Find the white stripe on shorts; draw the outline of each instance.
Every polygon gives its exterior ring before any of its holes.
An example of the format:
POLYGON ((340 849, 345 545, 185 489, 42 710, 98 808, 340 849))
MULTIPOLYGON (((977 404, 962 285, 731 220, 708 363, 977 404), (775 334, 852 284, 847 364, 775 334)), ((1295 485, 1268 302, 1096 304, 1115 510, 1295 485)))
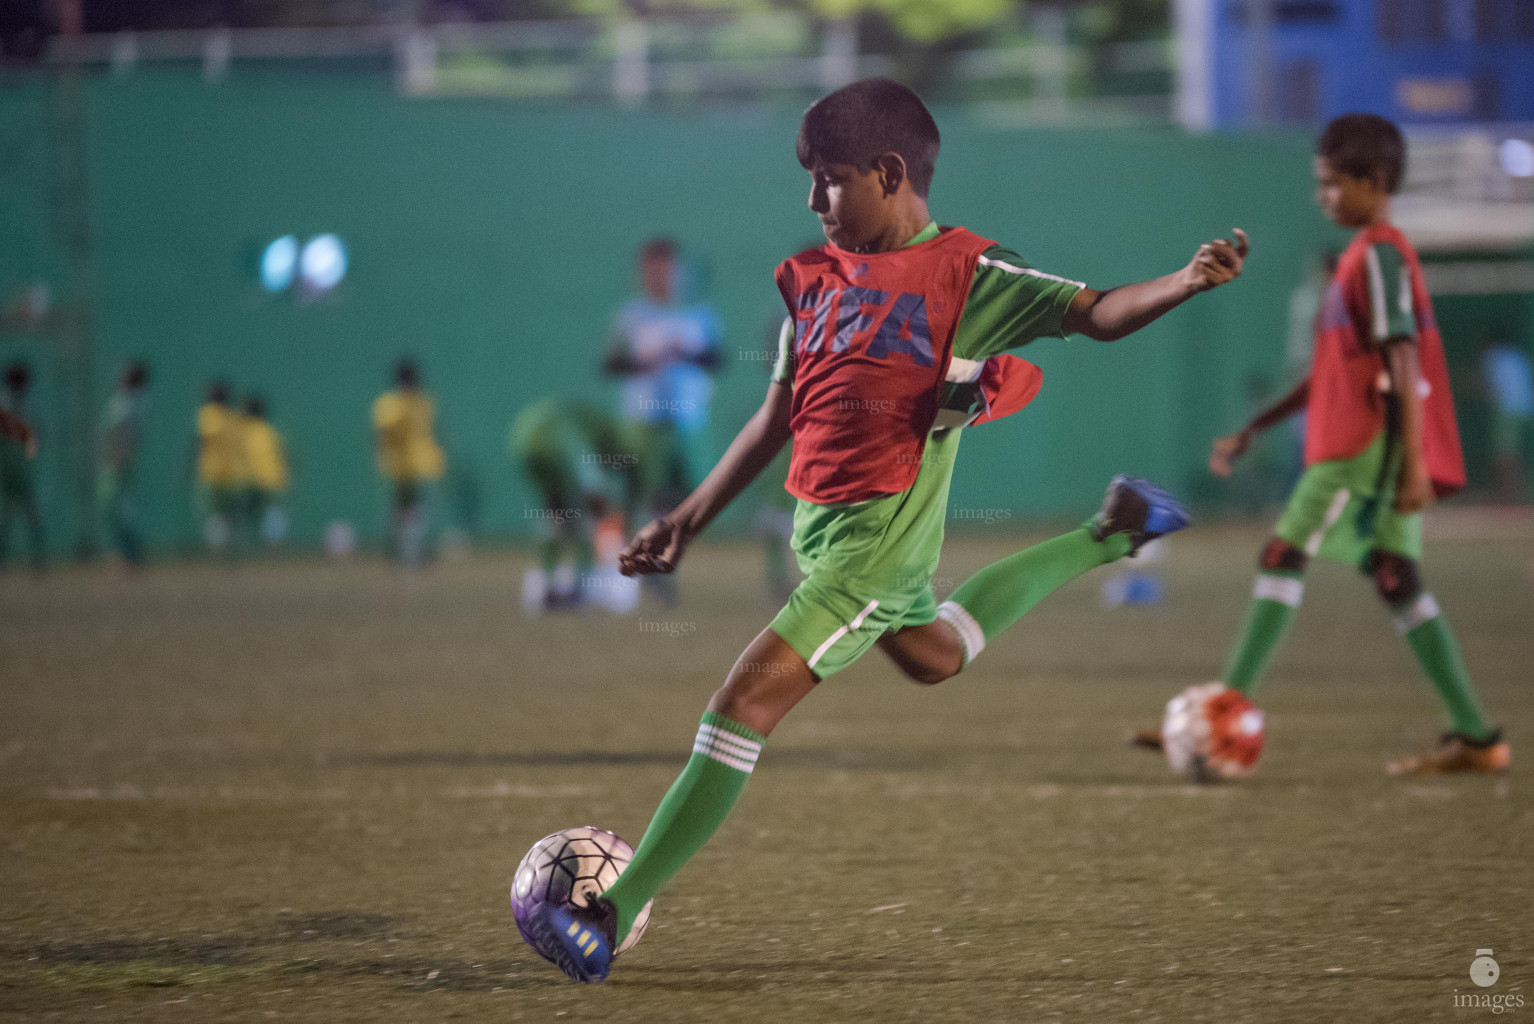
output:
POLYGON ((1313 557, 1318 554, 1328 533, 1341 517, 1346 508, 1351 497, 1350 489, 1342 488, 1337 491, 1320 525, 1308 539, 1305 545, 1305 550, 1308 555, 1313 557))
POLYGON ((817 649, 807 663, 808 667, 813 668, 835 643, 850 632, 859 628, 864 620, 879 604, 878 600, 871 600, 849 624, 841 627, 831 634, 817 649))

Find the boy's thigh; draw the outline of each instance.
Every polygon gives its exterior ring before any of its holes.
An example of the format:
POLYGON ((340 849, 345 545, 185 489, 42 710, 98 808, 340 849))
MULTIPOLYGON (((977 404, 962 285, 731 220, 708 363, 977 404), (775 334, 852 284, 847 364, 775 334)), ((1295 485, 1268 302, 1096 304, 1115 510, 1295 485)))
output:
POLYGON ((1318 556, 1357 566, 1371 550, 1380 550, 1420 560, 1422 548, 1421 513, 1404 515, 1393 508, 1393 491, 1388 488, 1377 496, 1368 493, 1371 489, 1361 476, 1358 465, 1343 461, 1314 464, 1304 472, 1274 530, 1276 536, 1313 557, 1318 556))
POLYGON ((813 571, 796 588, 769 627, 800 654, 817 678, 823 679, 853 664, 885 634, 906 626, 929 623, 936 618, 936 605, 930 588, 897 587, 894 582, 874 579, 833 580, 813 571))

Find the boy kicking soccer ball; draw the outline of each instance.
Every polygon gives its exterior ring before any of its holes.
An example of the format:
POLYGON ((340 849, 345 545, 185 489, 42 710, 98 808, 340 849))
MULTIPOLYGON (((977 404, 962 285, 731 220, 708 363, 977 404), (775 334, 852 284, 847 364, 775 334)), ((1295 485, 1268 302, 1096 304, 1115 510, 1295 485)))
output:
MULTIPOLYGON (((1389 223, 1390 199, 1404 173, 1405 145, 1397 126, 1374 114, 1349 114, 1330 123, 1319 139, 1315 160, 1318 202, 1331 221, 1358 231, 1340 259, 1317 318, 1312 373, 1292 391, 1236 434, 1216 440, 1210 460, 1211 471, 1225 477, 1256 435, 1304 409, 1307 413, 1306 469, 1260 558, 1260 570, 1245 623, 1228 660, 1222 682, 1229 688, 1250 696, 1278 647, 1302 598, 1305 564, 1318 555, 1356 565, 1370 577, 1443 703, 1452 725, 1435 750, 1388 765, 1391 774, 1501 773, 1510 765, 1510 747, 1484 719, 1449 625, 1421 578, 1422 510, 1434 499, 1462 488, 1465 478, 1443 350, 1415 251, 1402 232, 1389 223)), ((1136 744, 1159 749, 1161 736, 1153 731, 1137 734, 1136 744)))
POLYGON ((963 426, 1004 416, 1028 403, 1040 385, 1038 368, 1002 352, 1040 338, 1079 333, 1101 340, 1121 339, 1197 294, 1237 278, 1247 251, 1245 235, 1204 243, 1187 266, 1162 278, 1103 291, 1032 270, 1015 254, 962 228, 939 228, 928 214, 927 196, 940 143, 936 124, 916 94, 891 80, 871 79, 848 86, 816 102, 803 117, 796 150, 811 179, 809 206, 820 218, 828 244, 783 262, 776 277, 795 329, 785 334, 766 400, 703 483, 672 512, 641 529, 619 559, 627 574, 672 573, 692 539, 794 438, 787 488, 798 498, 793 545, 806 576, 774 620, 750 643, 708 705, 688 764, 658 808, 629 866, 612 886, 582 907, 548 905, 541 932, 562 942, 561 968, 578 981, 600 981, 639 911, 718 828, 741 792, 773 727, 818 684, 877 645, 911 678, 930 685, 954 676, 1047 594, 1092 568, 1132 554, 1152 538, 1187 526, 1185 511, 1166 492, 1143 480, 1115 477, 1099 512, 1085 526, 984 567, 938 606, 930 582, 938 561, 953 463, 963 426))

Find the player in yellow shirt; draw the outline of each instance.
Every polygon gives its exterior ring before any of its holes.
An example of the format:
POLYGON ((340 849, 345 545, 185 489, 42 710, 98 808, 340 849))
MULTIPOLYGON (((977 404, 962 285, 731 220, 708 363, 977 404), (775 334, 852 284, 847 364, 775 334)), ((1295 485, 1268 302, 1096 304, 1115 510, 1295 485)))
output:
POLYGON ((289 485, 289 470, 283 438, 267 419, 267 403, 262 395, 247 396, 242 426, 248 473, 246 497, 251 526, 268 546, 279 546, 285 538, 287 529, 285 498, 289 485))
POLYGON ((196 420, 197 482, 206 512, 204 519, 204 539, 211 551, 222 552, 228 551, 235 527, 241 516, 242 499, 248 471, 242 428, 242 413, 231 404, 231 389, 227 381, 218 380, 209 384, 206 401, 198 410, 196 420))
POLYGON ((403 358, 395 367, 396 388, 379 396, 373 404, 372 415, 379 469, 391 486, 391 538, 395 554, 403 565, 412 566, 420 562, 427 530, 426 499, 428 485, 444 476, 445 457, 433 434, 434 403, 421 386, 419 366, 413 359, 403 358))

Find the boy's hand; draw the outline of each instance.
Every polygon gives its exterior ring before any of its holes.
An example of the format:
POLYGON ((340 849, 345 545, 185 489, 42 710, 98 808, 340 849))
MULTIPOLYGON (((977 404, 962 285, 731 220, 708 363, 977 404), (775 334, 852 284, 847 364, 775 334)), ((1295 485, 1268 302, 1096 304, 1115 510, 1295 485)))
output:
POLYGON ((1410 460, 1402 468, 1394 500, 1394 509, 1403 514, 1412 514, 1422 511, 1435 500, 1435 493, 1429 476, 1421 460, 1410 460))
POLYGON ((1231 281, 1240 276, 1245 258, 1249 250, 1249 239, 1241 228, 1234 228, 1235 242, 1220 238, 1203 244, 1183 272, 1188 286, 1194 293, 1206 291, 1231 281))
POLYGON ((1210 471, 1219 477, 1228 477, 1232 475, 1234 461, 1247 451, 1253 438, 1249 430, 1243 430, 1235 434, 1219 438, 1214 442, 1209 461, 1210 471))
POLYGON ((690 539, 679 526, 666 517, 660 517, 651 522, 637 533, 618 556, 620 573, 626 576, 673 573, 690 539))

